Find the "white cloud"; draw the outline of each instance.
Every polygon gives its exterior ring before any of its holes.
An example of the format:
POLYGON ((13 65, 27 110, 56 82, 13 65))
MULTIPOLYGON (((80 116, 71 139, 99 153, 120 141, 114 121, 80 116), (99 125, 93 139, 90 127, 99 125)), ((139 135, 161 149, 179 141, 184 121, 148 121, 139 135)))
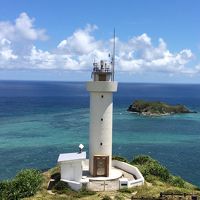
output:
POLYGON ((15 21, 15 23, 12 23, 8 21, 1 21, 0 24, 0 39, 6 38, 7 39, 12 41, 27 40, 33 40, 31 41, 38 40, 45 40, 48 38, 45 32, 45 29, 38 29, 34 28, 34 19, 29 17, 25 12, 24 12, 19 15, 19 16, 15 21))
POLYGON ((47 51, 43 51, 40 49, 36 49, 36 48, 34 45, 31 50, 31 52, 29 56, 25 57, 26 58, 29 63, 30 61, 31 66, 34 68, 50 69, 54 69, 56 65, 55 61, 56 55, 52 54, 47 51))
POLYGON ((142 34, 141 36, 135 37, 131 39, 126 43, 120 44, 122 51, 118 54, 120 55, 119 62, 119 66, 120 70, 124 71, 141 72, 160 72, 172 74, 173 73, 182 73, 186 74, 187 72, 191 74, 191 72, 197 72, 194 69, 190 70, 187 69, 186 64, 190 62, 193 58, 193 54, 191 50, 187 49, 184 49, 177 53, 171 53, 167 48, 167 46, 163 39, 160 38, 158 41, 158 46, 154 46, 151 41, 151 38, 146 34, 142 34))
POLYGON ((63 40, 58 44, 57 48, 59 49, 63 49, 67 48, 67 44, 68 46, 67 41, 68 40, 63 40))
POLYGON ((79 29, 73 33, 73 35, 62 41, 57 45, 58 49, 66 50, 65 51, 65 52, 73 54, 77 54, 80 55, 89 53, 95 49, 98 49, 100 46, 100 42, 96 41, 94 37, 91 34, 93 31, 97 29, 97 26, 87 25, 85 29, 79 29))
POLYGON ((34 21, 34 19, 32 19, 25 13, 21 13, 19 17, 16 20, 15 26, 16 32, 20 34, 23 38, 25 38, 29 40, 43 40, 47 39, 47 37, 44 29, 34 29, 33 25, 34 21))
MULTIPOLYGON (((21 13, 14 23, 7 21, 0 21, 0 69, 49 69, 74 70, 78 70, 82 71, 87 70, 91 70, 93 60, 108 59, 108 55, 112 50, 112 39, 106 40, 97 40, 94 35, 94 31, 98 29, 96 25, 88 25, 82 29, 77 29, 72 35, 67 37, 60 41, 54 50, 47 50, 45 51, 36 47, 34 41, 48 39, 44 29, 35 28, 34 23, 34 19, 29 17, 26 13, 21 13)), ((195 57, 190 49, 183 49, 178 52, 171 52, 167 46, 166 42, 161 38, 158 39, 158 45, 155 45, 151 38, 148 34, 144 33, 133 37, 127 41, 121 41, 120 38, 116 38, 116 70, 133 73, 159 72, 168 74, 171 76, 174 74, 187 74, 191 76, 200 72, 200 65, 193 67, 187 67, 195 57)))
POLYGON ((14 54, 12 49, 11 46, 11 41, 10 41, 6 39, 1 39, 0 42, 0 69, 3 66, 8 66, 6 65, 11 64, 12 61, 17 59, 18 57, 18 56, 14 54))

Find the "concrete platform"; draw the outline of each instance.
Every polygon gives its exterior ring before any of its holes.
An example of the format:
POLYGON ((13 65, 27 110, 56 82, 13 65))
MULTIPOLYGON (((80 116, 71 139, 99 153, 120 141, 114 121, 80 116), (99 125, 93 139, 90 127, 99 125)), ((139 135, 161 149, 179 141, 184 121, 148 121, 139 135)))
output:
MULTIPOLYGON (((79 182, 82 187, 89 189, 87 190, 96 191, 111 191, 118 190, 124 187, 129 187, 127 188, 143 185, 144 183, 144 179, 142 175, 139 170, 135 167, 129 164, 119 161, 113 160, 112 162, 112 166, 113 166, 110 172, 110 176, 108 177, 94 177, 90 175, 89 170, 89 159, 88 161, 87 159, 82 161, 82 177, 80 181, 79 182), (122 182, 124 179, 127 185, 124 186, 124 182, 123 184, 122 182)), ((72 188, 72 189, 77 190, 79 189, 76 183, 66 180, 62 180, 69 183, 72 188)))
POLYGON ((129 180, 135 180, 132 174, 129 173, 117 168, 113 167, 112 169, 109 177, 92 177, 89 172, 89 170, 86 170, 88 168, 85 168, 84 167, 85 171, 83 171, 83 175, 81 181, 83 183, 87 184, 87 189, 91 190, 92 191, 114 191, 119 189, 119 181, 121 178, 125 178, 129 180))
POLYGON ((84 160, 84 162, 82 162, 82 164, 83 174, 82 179, 87 179, 93 181, 106 181, 118 179, 122 177, 122 171, 119 169, 112 167, 111 171, 110 172, 109 177, 94 177, 90 175, 89 170, 89 160, 84 160))

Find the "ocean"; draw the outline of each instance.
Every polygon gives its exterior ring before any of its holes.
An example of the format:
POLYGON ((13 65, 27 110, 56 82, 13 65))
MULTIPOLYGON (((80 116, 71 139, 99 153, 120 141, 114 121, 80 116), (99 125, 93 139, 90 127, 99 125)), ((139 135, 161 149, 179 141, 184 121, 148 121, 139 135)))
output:
MULTIPOLYGON (((0 179, 8 179, 14 177, 17 172, 24 168, 37 168, 43 170, 51 168, 56 164, 59 153, 64 153, 77 151, 80 143, 85 144, 85 149, 88 153, 89 110, 89 94, 86 90, 86 83, 82 82, 50 82, 28 81, 0 81, 0 179)), ((200 85, 172 84, 129 83, 119 83, 118 88, 118 92, 114 94, 113 133, 113 155, 118 155, 123 156, 131 160, 135 155, 142 154, 147 154, 158 160, 164 165, 174 174, 180 176, 196 185, 200 186, 200 98, 200 85), (154 100, 163 101, 172 104, 183 104, 192 110, 199 112, 197 113, 185 114, 157 117, 147 117, 127 112, 128 106, 136 99, 154 100)))

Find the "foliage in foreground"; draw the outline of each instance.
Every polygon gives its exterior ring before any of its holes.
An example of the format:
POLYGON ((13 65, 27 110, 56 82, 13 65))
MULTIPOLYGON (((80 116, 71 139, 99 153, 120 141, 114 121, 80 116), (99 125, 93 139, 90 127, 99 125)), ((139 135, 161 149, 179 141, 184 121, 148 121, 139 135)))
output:
POLYGON ((42 174, 37 170, 33 169, 26 169, 19 172, 13 180, 0 182, 0 199, 3 200, 15 200, 34 195, 40 188, 41 184, 42 184, 43 178, 42 174))
POLYGON ((102 200, 112 200, 112 198, 107 195, 106 195, 102 197, 102 200))
POLYGON ((79 198, 92 195, 96 194, 96 192, 87 190, 85 189, 81 189, 81 190, 77 192, 72 190, 68 185, 67 183, 62 181, 58 181, 53 187, 52 190, 54 193, 61 194, 65 194, 75 199, 75 198, 79 198))
POLYGON ((139 169, 143 175, 146 181, 152 182, 156 180, 159 180, 167 183, 173 186, 184 188, 184 187, 188 186, 186 182, 180 177, 178 176, 174 176, 170 173, 168 169, 162 165, 156 160, 147 155, 138 155, 140 156, 136 156, 131 162, 132 165, 136 165, 139 169))
POLYGON ((146 181, 150 182, 161 181, 169 184, 176 187, 182 187, 180 188, 188 187, 189 184, 182 179, 181 177, 177 176, 173 176, 166 167, 162 165, 156 160, 147 155, 137 155, 130 163, 126 158, 119 156, 113 156, 113 158, 111 159, 121 161, 137 166, 143 175, 146 181))
POLYGON ((170 174, 167 168, 163 166, 157 161, 153 159, 149 156, 143 155, 139 156, 136 156, 132 162, 130 164, 137 165, 143 175, 147 181, 152 179, 152 175, 153 176, 160 178, 160 180, 164 181, 168 181, 170 177, 170 174))
POLYGON ((116 160, 121 161, 126 163, 130 163, 129 162, 126 158, 119 156, 115 155, 117 156, 113 156, 112 159, 112 160, 116 160))

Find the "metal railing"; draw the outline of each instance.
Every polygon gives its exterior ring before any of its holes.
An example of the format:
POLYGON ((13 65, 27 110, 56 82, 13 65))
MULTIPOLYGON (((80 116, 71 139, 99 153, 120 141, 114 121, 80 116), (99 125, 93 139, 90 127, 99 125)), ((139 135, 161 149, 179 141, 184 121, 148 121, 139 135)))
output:
POLYGON ((93 70, 93 72, 111 72, 111 69, 108 67, 98 68, 100 67, 94 67, 93 70))

